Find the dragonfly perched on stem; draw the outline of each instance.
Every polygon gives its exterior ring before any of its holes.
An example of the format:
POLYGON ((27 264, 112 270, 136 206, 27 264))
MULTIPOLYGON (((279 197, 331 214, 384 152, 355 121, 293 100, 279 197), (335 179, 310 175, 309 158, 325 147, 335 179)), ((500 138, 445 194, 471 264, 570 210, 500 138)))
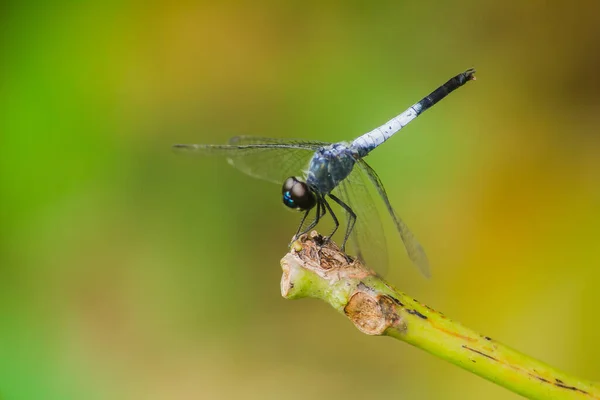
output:
POLYGON ((429 263, 424 250, 407 226, 393 209, 382 183, 377 174, 364 159, 370 152, 383 143, 421 114, 451 93, 471 80, 475 80, 473 68, 455 76, 397 116, 375 129, 360 136, 351 142, 330 143, 326 142, 241 136, 233 137, 227 145, 177 144, 173 148, 203 155, 220 155, 226 157, 230 164, 250 176, 279 184, 283 182, 282 191, 283 202, 286 206, 304 212, 295 237, 311 231, 328 212, 334 223, 333 231, 324 239, 329 240, 341 225, 330 203, 335 203, 344 210, 347 223, 341 248, 344 252, 349 241, 353 248, 353 255, 365 261, 365 249, 374 244, 380 248, 373 252, 381 259, 385 253, 385 243, 380 222, 368 188, 373 187, 376 193, 383 201, 387 210, 394 222, 410 259, 426 277, 430 275, 429 263), (313 220, 306 222, 311 210, 315 210, 313 220))

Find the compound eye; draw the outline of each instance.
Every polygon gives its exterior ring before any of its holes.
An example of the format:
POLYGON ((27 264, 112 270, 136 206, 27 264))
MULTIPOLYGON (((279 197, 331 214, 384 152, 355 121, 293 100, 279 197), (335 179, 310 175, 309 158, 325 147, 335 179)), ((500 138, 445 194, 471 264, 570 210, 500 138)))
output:
POLYGON ((314 194, 305 182, 304 183, 293 177, 289 177, 284 183, 282 188, 283 202, 287 207, 300 210, 308 210, 314 207, 316 203, 316 199, 314 194))
POLYGON ((284 193, 287 192, 291 191, 294 186, 297 182, 299 182, 296 178, 292 177, 291 177, 287 179, 286 180, 283 185, 282 190, 282 194, 286 194, 284 193))

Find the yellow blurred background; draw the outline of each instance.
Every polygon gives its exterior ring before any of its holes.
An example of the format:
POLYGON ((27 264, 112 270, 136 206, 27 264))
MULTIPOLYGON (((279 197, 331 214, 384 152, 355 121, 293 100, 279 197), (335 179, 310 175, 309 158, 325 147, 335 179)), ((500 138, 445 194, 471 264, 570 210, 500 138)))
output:
POLYGON ((178 2, 53 2, 49 5, 13 1, 0 7, 0 393, 1 399, 337 399, 379 398, 510 399, 518 396, 412 347, 390 339, 366 337, 322 302, 282 300, 279 290, 280 260, 300 218, 281 205, 280 187, 246 177, 219 159, 178 157, 169 148, 174 143, 222 143, 237 134, 339 141, 351 139, 385 122, 461 71, 476 66, 478 80, 452 94, 375 152, 368 159, 386 185, 392 203, 427 250, 432 266, 433 279, 425 280, 410 265, 390 222, 386 220, 392 268, 388 277, 400 289, 470 327, 563 370, 591 380, 600 380, 600 232, 600 4, 596 1, 577 1, 567 4, 537 0, 492 2, 466 0, 454 2, 178 2))

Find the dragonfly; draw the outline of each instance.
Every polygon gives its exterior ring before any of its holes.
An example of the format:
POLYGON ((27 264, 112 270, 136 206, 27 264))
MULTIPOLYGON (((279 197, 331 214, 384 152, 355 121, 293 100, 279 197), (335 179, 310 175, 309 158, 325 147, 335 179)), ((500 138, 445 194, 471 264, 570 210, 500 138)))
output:
POLYGON ((174 149, 201 155, 216 155, 225 157, 230 164, 249 176, 282 185, 281 195, 284 206, 303 212, 300 223, 292 241, 315 228, 328 212, 334 224, 331 233, 323 238, 323 243, 328 242, 340 227, 340 221, 331 204, 336 203, 344 212, 346 224, 341 250, 346 253, 346 245, 350 241, 353 255, 369 265, 364 253, 368 247, 376 247, 372 252, 379 257, 385 257, 385 240, 373 198, 379 195, 393 221, 409 258, 425 277, 430 277, 430 266, 425 251, 406 224, 397 214, 392 206, 382 182, 373 168, 365 161, 365 157, 420 115, 458 88, 475 79, 475 69, 469 69, 452 78, 416 103, 384 124, 352 140, 333 143, 309 140, 268 138, 251 136, 235 136, 225 145, 191 144, 174 144, 174 149), (314 209, 314 217, 308 219, 314 209))

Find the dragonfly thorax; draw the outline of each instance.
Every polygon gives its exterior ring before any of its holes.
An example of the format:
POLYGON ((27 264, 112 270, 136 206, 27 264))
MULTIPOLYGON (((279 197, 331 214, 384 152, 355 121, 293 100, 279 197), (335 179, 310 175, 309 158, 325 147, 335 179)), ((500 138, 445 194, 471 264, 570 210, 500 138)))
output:
POLYGON ((307 175, 307 183, 310 187, 314 187, 320 194, 324 195, 329 193, 345 179, 351 173, 356 161, 357 155, 347 144, 342 142, 333 144, 322 148, 316 151, 310 163, 307 175))
POLYGON ((306 183, 301 181, 294 177, 289 177, 284 183, 282 188, 283 202, 289 208, 306 211, 312 209, 317 203, 315 194, 306 183))

